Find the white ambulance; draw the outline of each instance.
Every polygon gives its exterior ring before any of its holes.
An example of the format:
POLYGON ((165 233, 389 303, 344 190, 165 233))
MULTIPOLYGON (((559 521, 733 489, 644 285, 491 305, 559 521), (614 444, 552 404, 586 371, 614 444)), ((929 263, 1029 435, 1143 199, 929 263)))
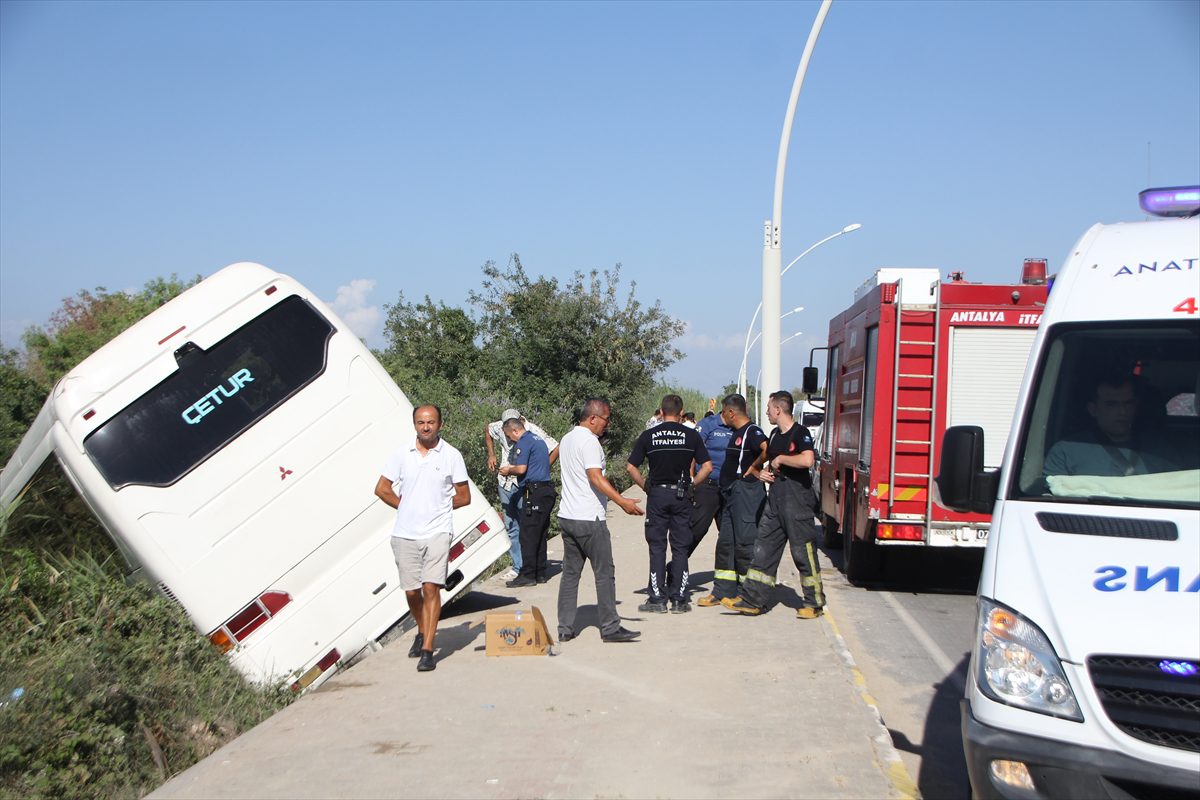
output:
POLYGON ((1200 418, 1197 407, 1200 378, 1200 187, 1143 191, 1142 209, 1168 219, 1091 227, 1076 244, 1055 279, 1030 356, 1001 470, 983 470, 983 428, 966 425, 946 430, 938 486, 943 504, 954 508, 994 513, 978 593, 978 628, 962 708, 962 731, 972 788, 977 798, 1167 798, 1200 796, 1200 418))

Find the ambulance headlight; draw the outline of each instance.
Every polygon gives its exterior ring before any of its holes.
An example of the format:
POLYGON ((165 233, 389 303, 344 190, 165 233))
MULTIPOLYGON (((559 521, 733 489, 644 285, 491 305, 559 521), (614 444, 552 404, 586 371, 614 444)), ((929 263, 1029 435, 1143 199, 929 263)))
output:
POLYGON ((985 695, 998 702, 1080 722, 1083 718, 1060 662, 1047 638, 1035 625, 1015 612, 986 599, 980 597, 976 659, 976 682, 985 695))

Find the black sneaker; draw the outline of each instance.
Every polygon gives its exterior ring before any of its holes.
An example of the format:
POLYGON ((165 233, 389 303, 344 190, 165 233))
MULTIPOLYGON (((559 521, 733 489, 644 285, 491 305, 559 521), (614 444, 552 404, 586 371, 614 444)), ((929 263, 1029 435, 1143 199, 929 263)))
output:
POLYGON ((513 588, 536 586, 538 581, 527 577, 518 576, 518 577, 506 582, 506 587, 513 588))
POLYGON ((546 575, 538 576, 535 583, 539 584, 544 584, 550 582, 550 577, 546 575))
POLYGON ((638 606, 638 611, 645 613, 667 613, 667 603, 660 601, 649 601, 638 606))
POLYGON ((408 658, 416 658, 420 655, 423 642, 423 635, 419 633, 416 635, 408 653, 408 658))
POLYGON ((417 671, 422 672, 436 670, 436 663, 435 663, 432 651, 426 650, 422 650, 420 653, 420 659, 417 665, 417 671))
POLYGON ((674 614, 678 614, 690 612, 692 610, 690 602, 685 599, 672 599, 671 604, 670 613, 674 614))
POLYGON ((616 631, 607 635, 602 635, 602 641, 607 643, 620 642, 631 642, 635 640, 640 636, 640 632, 630 630, 620 627, 616 631))
POLYGON ((572 632, 564 632, 560 630, 559 635, 559 639, 560 643, 570 641, 576 637, 576 634, 572 632))

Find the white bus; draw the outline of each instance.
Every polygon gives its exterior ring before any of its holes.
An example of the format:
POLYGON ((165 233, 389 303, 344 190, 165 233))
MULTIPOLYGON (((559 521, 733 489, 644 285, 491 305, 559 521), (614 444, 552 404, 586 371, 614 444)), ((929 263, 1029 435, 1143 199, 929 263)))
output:
MULTIPOLYGON (((165 304, 90 356, 60 380, 0 478, 0 502, 6 507, 51 453, 137 573, 175 601, 248 678, 259 683, 289 682, 296 691, 317 685, 367 647, 409 612, 388 541, 395 511, 377 500, 373 490, 389 453, 414 436, 412 405, 358 338, 309 289, 256 263, 237 263, 222 270, 165 304)), ((454 512, 455 532, 443 602, 449 602, 508 550, 508 540, 499 517, 472 483, 471 504, 454 512)))

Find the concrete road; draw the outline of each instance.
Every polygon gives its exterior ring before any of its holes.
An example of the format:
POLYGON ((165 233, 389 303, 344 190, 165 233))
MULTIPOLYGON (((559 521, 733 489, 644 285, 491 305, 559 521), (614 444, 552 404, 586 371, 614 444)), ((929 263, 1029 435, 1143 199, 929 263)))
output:
MULTIPOLYGON (((841 610, 838 619, 842 634, 866 680, 894 744, 925 800, 968 800, 970 792, 960 735, 959 709, 970 651, 974 646, 976 610, 975 595, 983 551, 964 553, 934 552, 904 548, 888 561, 884 582, 870 588, 852 587, 840 572, 824 576, 832 602, 841 610)), ((841 550, 824 550, 833 567, 841 568, 841 550)))
MULTIPOLYGON (((594 588, 587 572, 580 587, 581 619, 590 623, 576 640, 556 646, 553 657, 486 657, 483 651, 484 616, 489 609, 540 606, 555 632, 558 577, 533 589, 507 589, 494 577, 451 610, 440 626, 437 671, 419 674, 406 654, 412 633, 344 672, 158 789, 152 797, 420 797, 913 798, 914 786, 868 698, 870 694, 837 632, 845 594, 834 593, 827 617, 806 622, 795 618, 797 576, 789 563, 781 571, 780 605, 758 618, 745 618, 720 608, 697 608, 687 615, 641 615, 635 610, 643 598, 647 560, 641 520, 614 509, 608 514, 614 538, 619 608, 626 626, 643 631, 642 641, 630 644, 602 644, 595 626, 594 588)), ((693 558, 694 580, 710 581, 715 530, 693 558)), ((558 540, 550 542, 552 560, 562 552, 558 540)), ((826 563, 827 579, 837 582, 839 573, 826 563)))

